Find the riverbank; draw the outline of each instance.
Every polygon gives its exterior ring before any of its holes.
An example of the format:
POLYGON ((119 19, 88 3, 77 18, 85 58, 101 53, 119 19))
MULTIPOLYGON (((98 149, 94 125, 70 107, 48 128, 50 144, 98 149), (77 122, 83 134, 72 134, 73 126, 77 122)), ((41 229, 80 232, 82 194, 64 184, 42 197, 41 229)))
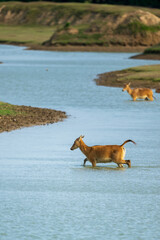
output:
POLYGON ((131 86, 134 87, 145 87, 149 88, 156 89, 160 88, 160 65, 150 65, 146 66, 142 66, 130 68, 119 71, 107 72, 108 73, 99 74, 97 79, 95 79, 96 84, 98 85, 110 87, 123 87, 125 83, 131 82, 131 86))
MULTIPOLYGON (((2 45, 7 45, 22 46, 26 47, 26 50, 30 50, 47 51, 55 51, 74 52, 118 52, 135 53, 139 53, 135 55, 130 58, 137 59, 156 60, 160 60, 160 54, 144 54, 143 52, 145 51, 146 47, 140 46, 101 46, 95 45, 89 46, 79 45, 73 46, 75 45, 64 45, 66 46, 60 45, 50 46, 46 46, 39 44, 23 43, 13 42, 9 42, 3 43, 0 43, 2 45)), ((0 62, 1 65, 4 62, 0 62)))
POLYGON ((110 46, 100 46, 95 44, 91 45, 62 45, 56 44, 58 45, 47 46, 37 43, 38 44, 29 43, 13 42, 8 41, 4 42, 0 42, 1 45, 10 45, 17 46, 26 47, 26 50, 30 50, 47 51, 53 51, 76 52, 120 52, 133 53, 137 53, 141 54, 146 48, 147 47, 141 46, 110 46))
POLYGON ((106 46, 108 47, 95 45, 91 46, 85 46, 81 45, 77 46, 71 45, 62 46, 64 45, 51 46, 33 45, 28 45, 27 48, 29 50, 35 50, 54 51, 62 51, 67 52, 71 51, 76 52, 117 52, 136 53, 140 53, 130 58, 137 59, 156 60, 160 60, 160 54, 144 54, 143 52, 145 51, 146 47, 138 46, 132 46, 134 47, 128 46, 106 46))
POLYGON ((25 127, 29 127, 39 125, 43 125, 55 123, 63 120, 68 117, 67 116, 65 112, 49 109, 45 108, 41 108, 26 106, 22 106, 14 105, 2 102, 0 102, 0 133, 3 132, 7 131, 7 132, 21 128, 25 127))
POLYGON ((137 46, 138 47, 122 46, 99 46, 95 44, 93 45, 68 45, 63 45, 47 46, 39 45, 27 44, 27 49, 30 50, 37 50, 54 51, 64 51, 69 52, 67 51, 88 52, 134 52, 140 53, 144 51, 145 49, 145 47, 141 47, 137 46))
POLYGON ((137 59, 145 59, 148 60, 146 59, 151 60, 160 60, 160 54, 138 54, 140 55, 136 55, 130 58, 137 59))
POLYGON ((118 52, 143 52, 145 48, 150 47, 159 43, 160 15, 160 10, 158 9, 138 7, 103 4, 61 3, 52 3, 42 1, 44 2, 33 2, 29 3, 15 2, 10 2, 0 3, 0 43, 26 45, 38 50, 69 51, 85 51, 118 52))
POLYGON ((160 44, 153 46, 144 50, 144 52, 142 54, 131 57, 134 59, 147 59, 156 60, 160 60, 160 44))

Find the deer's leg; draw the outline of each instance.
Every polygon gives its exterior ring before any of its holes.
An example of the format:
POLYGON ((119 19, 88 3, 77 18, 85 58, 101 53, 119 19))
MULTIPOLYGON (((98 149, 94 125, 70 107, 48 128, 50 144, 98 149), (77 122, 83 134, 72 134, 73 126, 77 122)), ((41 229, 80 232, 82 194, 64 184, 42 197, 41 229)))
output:
POLYGON ((93 159, 89 161, 92 163, 92 167, 96 167, 96 161, 97 160, 93 159))
POLYGON ((152 95, 149 97, 150 101, 153 101, 154 99, 152 95))
POLYGON ((131 166, 131 161, 130 160, 126 160, 122 159, 124 158, 124 153, 121 149, 121 151, 116 150, 112 152, 112 158, 113 162, 115 162, 119 167, 123 165, 123 164, 127 164, 130 169, 131 166))
POLYGON ((86 157, 84 160, 84 162, 83 166, 85 166, 85 165, 88 160, 86 157))
POLYGON ((129 160, 125 160, 117 153, 118 154, 113 154, 113 162, 115 162, 119 167, 123 165, 123 164, 127 164, 130 169, 131 165, 131 161, 129 160))
POLYGON ((123 168, 123 164, 117 164, 119 168, 123 168))
POLYGON ((131 161, 129 160, 125 160, 121 159, 119 160, 114 160, 116 161, 113 161, 119 165, 120 164, 124 164, 128 165, 129 168, 131 168, 131 161))

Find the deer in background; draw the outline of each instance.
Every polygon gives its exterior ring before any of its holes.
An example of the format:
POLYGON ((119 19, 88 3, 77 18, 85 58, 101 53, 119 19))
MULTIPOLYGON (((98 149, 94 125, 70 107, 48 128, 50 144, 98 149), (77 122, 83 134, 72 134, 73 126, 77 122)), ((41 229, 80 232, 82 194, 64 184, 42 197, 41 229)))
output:
POLYGON ((81 135, 80 137, 75 140, 70 150, 74 150, 78 148, 79 148, 86 157, 84 160, 84 166, 86 162, 87 161, 91 162, 92 166, 95 167, 97 163, 108 163, 113 162, 117 164, 119 168, 120 167, 123 167, 123 164, 127 164, 129 168, 130 166, 131 168, 131 161, 129 160, 124 160, 125 155, 126 151, 124 147, 123 147, 126 143, 131 142, 135 144, 137 144, 135 142, 131 140, 127 140, 121 145, 100 145, 92 146, 90 147, 86 145, 82 139, 85 137, 81 135))
POLYGON ((143 99, 153 101, 153 91, 151 89, 147 88, 137 88, 131 89, 130 87, 130 83, 126 84, 122 90, 122 91, 126 91, 125 90, 129 93, 133 100, 134 101, 136 101, 136 99, 143 99))

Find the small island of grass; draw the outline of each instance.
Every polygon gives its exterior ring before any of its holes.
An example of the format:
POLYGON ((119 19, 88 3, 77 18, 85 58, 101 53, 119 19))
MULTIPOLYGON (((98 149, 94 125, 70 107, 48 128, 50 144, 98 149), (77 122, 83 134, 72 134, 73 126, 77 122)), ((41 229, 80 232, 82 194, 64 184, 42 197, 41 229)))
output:
POLYGON ((132 57, 132 58, 139 59, 147 59, 160 60, 160 44, 153 46, 149 48, 145 49, 143 53, 132 57))
POLYGON ((39 125, 43 125, 47 124, 54 123, 61 121, 67 117, 66 113, 61 111, 54 110, 45 108, 41 108, 26 106, 21 106, 13 105, 8 103, 0 102, 0 132, 9 131, 15 130, 20 128, 34 126, 39 125))
POLYGON ((154 89, 160 88, 160 65, 148 65, 146 66, 140 66, 126 69, 119 71, 109 72, 101 74, 99 74, 97 79, 95 79, 97 85, 107 86, 116 87, 123 87, 126 83, 130 82, 132 83, 132 87, 146 87, 154 89))

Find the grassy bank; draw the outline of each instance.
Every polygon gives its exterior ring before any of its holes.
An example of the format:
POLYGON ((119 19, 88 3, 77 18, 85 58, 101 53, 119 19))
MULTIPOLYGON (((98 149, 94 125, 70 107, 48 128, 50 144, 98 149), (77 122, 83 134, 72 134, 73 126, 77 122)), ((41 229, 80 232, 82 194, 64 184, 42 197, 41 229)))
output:
POLYGON ((144 54, 159 54, 160 56, 160 44, 157 45, 149 48, 147 48, 144 52, 144 54))
POLYGON ((142 66, 125 69, 120 71, 116 71, 107 73, 100 74, 96 80, 97 85, 110 86, 119 87, 123 87, 124 85, 125 84, 130 82, 132 83, 132 87, 144 87, 155 88, 159 88, 160 84, 160 65, 150 65, 146 66, 142 66))
POLYGON ((145 49, 143 53, 139 55, 134 56, 131 58, 140 59, 147 59, 160 60, 160 44, 153 46, 149 48, 145 49))
POLYGON ((157 21, 160 16, 160 10, 156 9, 140 7, 124 6, 120 6, 104 4, 74 3, 60 3, 38 2, 23 3, 21 2, 0 2, 0 43, 10 43, 39 46, 48 40, 49 44, 46 46, 46 50, 48 45, 56 47, 62 46, 63 47, 74 46, 77 48, 82 46, 87 48, 88 47, 96 46, 104 48, 114 47, 127 48, 141 47, 142 50, 143 48, 157 43, 158 39, 157 33, 160 28, 160 22, 157 21), (65 28, 66 24, 70 27, 65 28))
MULTIPOLYGON (((78 18, 83 16, 87 13, 93 12, 94 13, 102 13, 103 15, 108 14, 115 14, 113 15, 119 14, 123 15, 122 14, 135 11, 135 10, 140 9, 146 11, 148 11, 158 16, 160 16, 160 10, 155 8, 150 8, 142 7, 117 5, 103 4, 78 3, 71 2, 69 3, 59 3, 43 1, 37 2, 17 2, 12 1, 10 2, 0 2, 0 8, 2 8, 1 12, 2 11, 6 11, 9 10, 16 13, 20 13, 20 11, 24 11, 25 13, 25 20, 23 16, 23 21, 20 21, 23 25, 27 23, 31 24, 35 23, 39 24, 39 20, 41 17, 41 21, 46 22, 47 22, 47 18, 42 20, 43 14, 47 12, 56 13, 56 16, 57 20, 63 17, 68 16, 77 15, 78 18)), ((18 19, 12 19, 12 24, 16 23, 18 19)), ((54 14, 51 19, 55 18, 54 14)))
POLYGON ((28 127, 31 126, 48 124, 53 123, 60 121, 61 121, 67 117, 65 112, 58 111, 50 109, 44 108, 38 108, 25 106, 21 106, 13 105, 8 103, 0 102, 0 132, 9 131, 17 129, 24 127, 28 127))
POLYGON ((28 45, 33 44, 37 45, 41 45, 42 42, 47 40, 50 37, 54 30, 54 28, 50 26, 40 26, 42 27, 36 26, 26 26, 16 25, 12 26, 8 25, 5 26, 1 24, 0 27, 0 43, 6 43, 10 44, 11 43, 28 45))

